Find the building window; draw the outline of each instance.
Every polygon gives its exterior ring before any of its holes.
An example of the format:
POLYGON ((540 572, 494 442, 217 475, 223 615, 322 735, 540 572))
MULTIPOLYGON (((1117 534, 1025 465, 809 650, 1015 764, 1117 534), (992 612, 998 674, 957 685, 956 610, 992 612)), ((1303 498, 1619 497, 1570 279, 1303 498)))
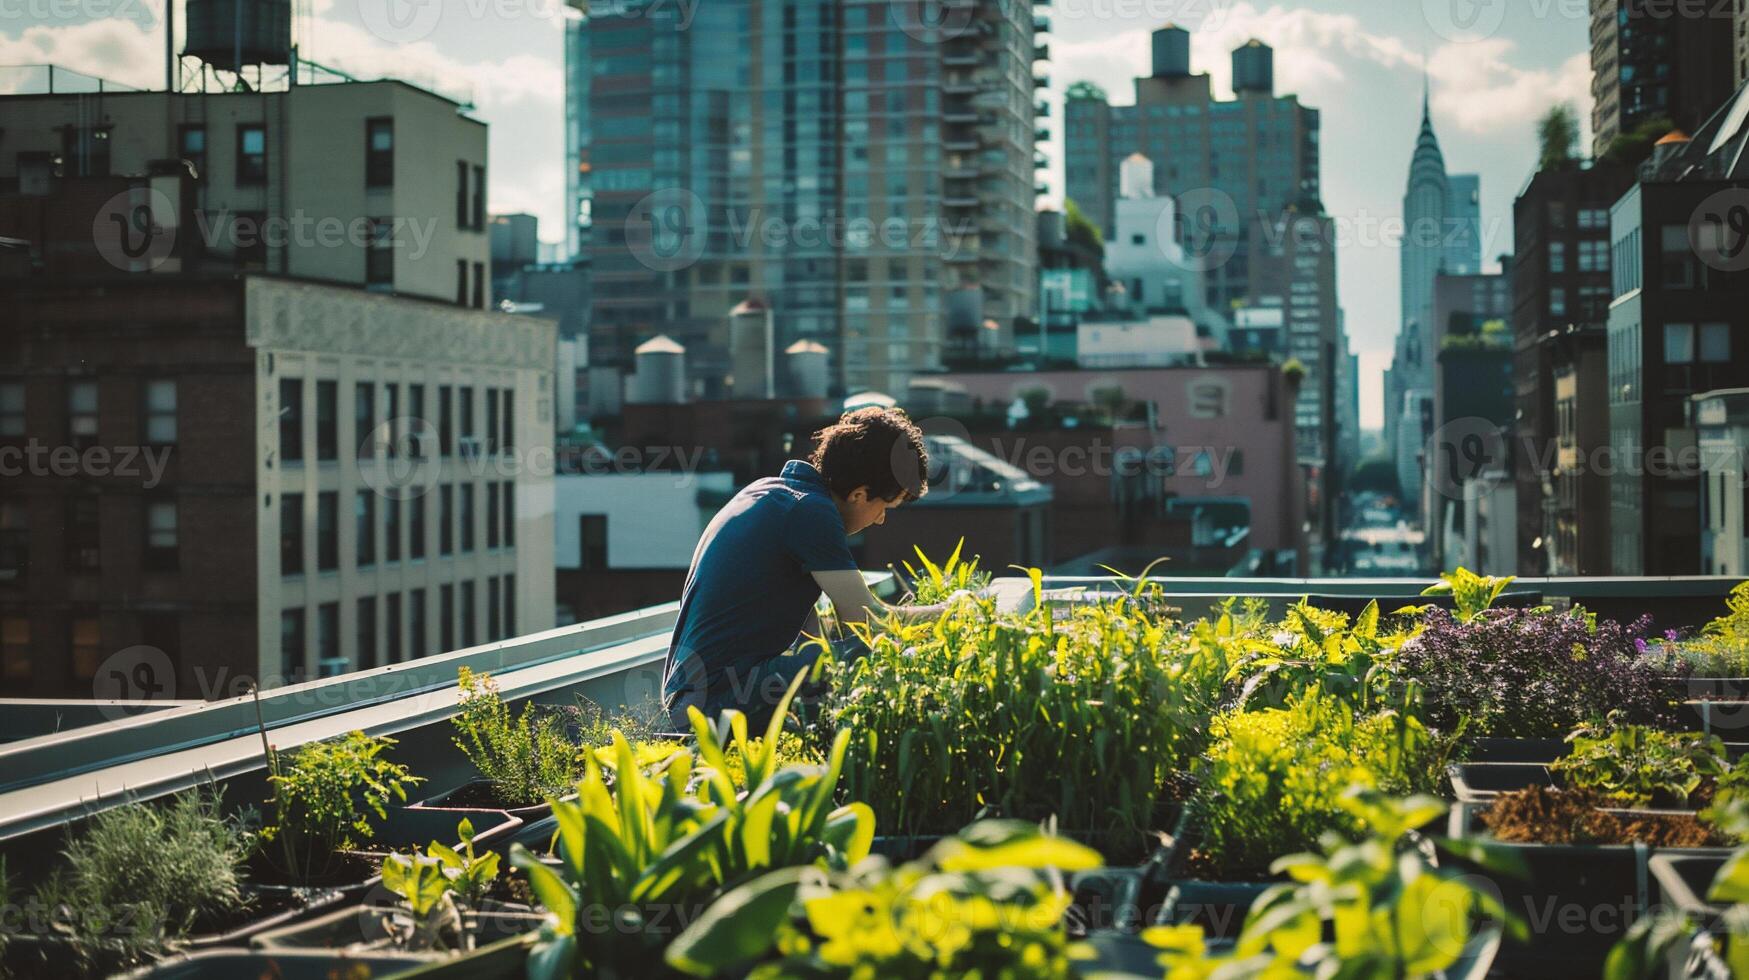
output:
POLYGON ((318 494, 317 533, 318 571, 332 571, 338 568, 338 496, 336 491, 323 491, 318 494))
POLYGON ((319 461, 337 460, 338 435, 337 430, 337 382, 330 380, 317 381, 316 431, 317 457, 319 461))
POLYGON ((1609 243, 1602 240, 1590 240, 1578 242, 1577 266, 1579 272, 1606 272, 1609 268, 1609 243))
POLYGON ((501 530, 500 497, 500 485, 496 483, 487 483, 487 549, 497 549, 500 545, 501 530))
POLYGON ((457 305, 467 306, 469 301, 469 273, 467 260, 458 258, 456 262, 456 297, 455 301, 457 305))
POLYGON ((1558 241, 1549 242, 1548 258, 1549 262, 1549 273, 1554 274, 1564 273, 1567 267, 1566 258, 1566 243, 1558 241))
POLYGON ((388 495, 384 500, 384 560, 390 562, 398 562, 401 557, 401 499, 388 495))
POLYGON ((472 209, 472 228, 476 231, 483 231, 485 227, 486 197, 486 183, 484 166, 473 166, 472 209))
POLYGON ((446 653, 456 649, 455 640, 455 618, 454 585, 445 583, 440 588, 440 634, 441 646, 440 653, 446 653))
POLYGON ((99 430, 99 389, 96 380, 72 381, 68 387, 68 429, 72 446, 81 450, 96 444, 99 430))
POLYGON ((305 627, 305 610, 300 608, 282 610, 281 619, 280 670, 285 683, 300 683, 305 677, 305 656, 306 650, 305 627))
POLYGON ((178 566, 178 509, 175 501, 148 501, 146 505, 145 537, 143 558, 145 567, 152 570, 163 571, 175 570, 178 566))
POLYGON ((368 669, 377 667, 376 621, 376 597, 360 597, 357 601, 355 625, 357 660, 360 669, 368 669))
POLYGON ((514 447, 514 389, 506 388, 501 391, 502 402, 500 443, 502 451, 511 451, 514 447))
POLYGON ((87 682, 94 678, 102 656, 100 620, 93 613, 74 616, 70 624, 70 664, 73 680, 87 682))
POLYGON ((408 426, 411 430, 406 441, 406 455, 412 459, 424 458, 426 441, 431 428, 425 419, 425 386, 421 384, 409 384, 408 389, 408 426))
POLYGON ((69 570, 77 572, 98 570, 101 562, 101 543, 99 497, 91 496, 78 496, 67 499, 66 544, 66 562, 69 570))
POLYGON ((267 166, 264 126, 257 124, 248 124, 237 127, 237 166, 236 183, 240 185, 263 185, 267 179, 267 166))
POLYGON ((476 598, 476 586, 471 579, 460 584, 460 608, 461 642, 464 647, 471 647, 478 644, 476 612, 475 606, 476 598))
POLYGON ((412 658, 417 659, 427 655, 426 634, 426 592, 424 588, 417 588, 409 592, 409 650, 412 658))
POLYGON ((470 553, 475 549, 475 486, 471 483, 462 483, 460 487, 460 534, 461 552, 470 553))
POLYGON ((401 595, 396 592, 385 597, 385 617, 386 655, 388 663, 397 663, 403 661, 402 629, 401 612, 402 606, 401 595))
POLYGON ((1608 209, 1587 208, 1580 211, 1578 218, 1578 228, 1582 230, 1597 230, 1607 228, 1609 223, 1608 209))
POLYGON ((182 125, 179 134, 179 148, 181 157, 192 164, 197 178, 205 177, 206 169, 206 131, 204 126, 196 125, 182 125))
POLYGON ((29 564, 29 550, 30 542, 25 505, 21 499, 0 500, 0 584, 22 586, 26 583, 29 564))
POLYGON ((498 390, 494 388, 486 388, 484 392, 484 405, 486 414, 484 439, 485 451, 490 455, 498 450, 497 441, 499 434, 499 409, 498 390))
POLYGON ((409 509, 408 554, 410 559, 419 560, 425 557, 426 498, 422 495, 409 500, 409 509))
POLYGON ((459 417, 458 426, 464 455, 477 453, 478 447, 474 444, 475 430, 474 405, 474 388, 464 386, 459 389, 459 417))
POLYGON ((338 602, 327 602, 318 606, 317 627, 318 676, 332 676, 346 670, 346 663, 340 658, 339 607, 338 602))
POLYGON ((153 379, 146 382, 144 388, 144 441, 151 445, 173 445, 177 440, 177 386, 173 379, 153 379))
POLYGON ((279 384, 279 448, 281 460, 298 462, 304 458, 303 431, 302 380, 297 378, 281 378, 279 384))
POLYGON ((1661 228, 1661 285, 1668 289, 1691 289, 1700 286, 1696 257, 1690 245, 1687 225, 1666 225, 1661 228))
POLYGON ((355 491, 355 545, 358 567, 366 567, 374 564, 376 556, 375 527, 375 491, 367 489, 355 491))
POLYGON ((513 637, 517 635, 516 620, 516 607, 515 574, 505 574, 504 579, 504 611, 506 635, 513 637))
POLYGON ((281 495, 279 544, 280 550, 280 570, 282 576, 302 575, 304 571, 304 557, 303 544, 304 532, 303 497, 302 493, 289 493, 281 495))
POLYGON ((377 117, 366 120, 366 186, 372 188, 392 187, 394 182, 394 142, 392 118, 377 117))
POLYGON ((357 444, 357 459, 374 459, 376 447, 374 396, 374 387, 372 383, 360 382, 355 385, 355 410, 354 433, 357 444))
POLYGON ((1664 360, 1666 364, 1690 364, 1695 360, 1695 334, 1693 324, 1681 323, 1670 323, 1664 325, 1664 360))
POLYGON ((503 638, 502 630, 501 587, 500 581, 496 576, 487 578, 488 631, 487 636, 488 641, 495 642, 503 638))
POLYGON ((439 417, 438 422, 440 455, 444 457, 452 456, 454 452, 454 439, 455 435, 452 408, 452 388, 446 385, 439 388, 439 417))
POLYGON ((599 514, 585 514, 580 516, 580 536, 579 569, 585 571, 603 570, 607 568, 607 516, 599 514))
POLYGON ((399 385, 387 382, 384 386, 384 454, 390 457, 397 457, 400 452, 400 443, 403 437, 403 425, 399 410, 399 385))
POLYGON ((464 161, 456 161, 456 222, 458 229, 464 230, 468 229, 471 212, 471 204, 468 192, 469 174, 469 165, 464 161))
POLYGON ((368 286, 392 287, 394 282, 394 257, 393 218, 378 217, 369 219, 369 235, 365 251, 366 257, 365 281, 368 286))
POLYGON ((0 382, 0 438, 13 438, 25 436, 26 431, 26 400, 25 387, 22 382, 0 382))
POLYGON ((476 261, 473 265, 473 286, 471 307, 482 309, 486 308, 485 270, 484 263, 476 261))
POLYGON ((1565 289, 1557 287, 1549 289, 1549 314, 1556 316, 1564 316, 1567 311, 1565 289))
POLYGON ((1731 360, 1730 330, 1728 323, 1703 323, 1699 329, 1699 360, 1708 363, 1725 363, 1731 360))
POLYGON ((505 547, 515 547, 515 532, 514 483, 510 481, 503 481, 501 493, 504 511, 503 520, 503 539, 505 547))
POLYGON ((33 663, 31 655, 31 635, 30 620, 21 614, 0 619, 0 681, 8 687, 25 687, 33 677, 33 663))
POLYGON ((439 542, 439 554, 444 557, 453 554, 454 536, 454 487, 446 484, 440 487, 439 542))

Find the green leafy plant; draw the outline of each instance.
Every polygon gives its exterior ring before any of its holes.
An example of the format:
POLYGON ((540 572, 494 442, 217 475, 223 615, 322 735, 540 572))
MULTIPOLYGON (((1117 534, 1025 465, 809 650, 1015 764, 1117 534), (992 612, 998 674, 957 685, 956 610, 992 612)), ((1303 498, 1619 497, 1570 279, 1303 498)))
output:
POLYGON ((1660 666, 1663 673, 1704 677, 1749 676, 1749 580, 1736 585, 1726 600, 1727 613, 1708 622, 1697 636, 1681 639, 1672 631, 1648 650, 1648 657, 1660 666))
MULTIPOLYGON (((1026 614, 999 613, 980 603, 922 623, 887 622, 859 633, 869 649, 866 656, 822 668, 830 686, 820 708, 829 730, 855 732, 845 776, 849 794, 873 806, 878 823, 891 834, 947 834, 984 815, 1040 820, 1053 815, 1075 833, 1122 835, 1138 841, 1152 826, 1163 785, 1195 758, 1226 667, 1219 650, 1186 642, 1178 623, 1154 608, 1158 585, 1143 581, 1126 594, 1061 609, 1037 600, 1026 614)), ((1043 594, 1035 569, 1035 599, 1043 594)))
POLYGON ((1436 786, 1444 764, 1437 745, 1417 719, 1392 710, 1365 715, 1314 687, 1291 698, 1287 708, 1232 712, 1215 717, 1211 727, 1214 739, 1199 768, 1200 781, 1195 804, 1200 832, 1192 857, 1193 871, 1223 877, 1261 875, 1280 854, 1312 848, 1330 832, 1353 841, 1369 831, 1343 797, 1351 785, 1400 795, 1436 786))
POLYGON ((427 855, 438 861, 455 894, 463 904, 477 907, 499 872, 500 856, 495 851, 477 855, 474 848, 475 830, 470 819, 464 818, 458 823, 457 832, 460 848, 453 848, 434 840, 427 846, 427 855))
POLYGON ((567 738, 560 716, 527 703, 515 718, 499 694, 495 681, 488 674, 477 674, 465 667, 459 669, 460 708, 451 720, 456 730, 455 742, 484 777, 491 781, 502 803, 511 806, 530 806, 549 796, 558 795, 577 777, 577 746, 567 738))
MULTIPOLYGON (((1404 980, 1438 977, 1474 946, 1498 942, 1503 928, 1522 940, 1527 935, 1523 922, 1508 913, 1490 893, 1477 888, 1469 875, 1435 865, 1409 832, 1447 812, 1443 801, 1425 796, 1398 799, 1354 787, 1340 798, 1355 823, 1372 829, 1368 838, 1352 843, 1333 833, 1324 836, 1319 851, 1290 854, 1274 861, 1270 869, 1293 880, 1271 887, 1252 904, 1234 950, 1211 953, 1201 929, 1195 925, 1159 926, 1143 931, 1143 939, 1161 950, 1160 963, 1170 979, 1217 977, 1335 977, 1371 980, 1404 980), (1478 928, 1480 916, 1494 921, 1478 928)), ((1523 869, 1508 852, 1462 841, 1439 843, 1502 873, 1523 875, 1523 869)))
POLYGON ((36 890, 40 906, 57 911, 54 925, 81 963, 97 972, 140 962, 168 951, 202 921, 213 921, 248 904, 243 888, 244 864, 256 845, 256 836, 237 819, 223 815, 220 791, 196 790, 179 794, 163 805, 139 803, 114 807, 93 814, 82 829, 70 837, 63 852, 64 866, 36 890))
POLYGON ((977 591, 987 586, 991 580, 989 572, 979 572, 977 557, 962 561, 960 557, 965 541, 961 538, 947 560, 939 566, 931 561, 919 546, 913 546, 922 567, 921 572, 908 562, 902 562, 907 578, 911 583, 912 597, 917 604, 929 605, 946 601, 954 592, 961 590, 977 591))
POLYGON ((1301 599, 1272 631, 1253 626, 1233 644, 1226 680, 1243 684, 1236 702, 1246 708, 1283 706, 1292 695, 1313 685, 1361 710, 1406 706, 1410 693, 1395 671, 1394 651, 1410 633, 1382 627, 1377 602, 1370 602, 1352 622, 1343 614, 1315 607, 1301 599))
POLYGON ((529 978, 572 977, 588 970, 600 975, 642 976, 670 935, 670 912, 689 912, 715 895, 768 869, 823 862, 845 867, 867 856, 874 830, 872 811, 862 802, 837 807, 833 801, 851 734, 840 733, 824 766, 778 767, 778 738, 790 701, 805 678, 798 676, 780 702, 762 739, 748 739, 745 715, 730 710, 714 728, 696 708, 688 713, 697 738, 697 769, 692 752, 675 752, 651 775, 638 764, 629 741, 615 736, 616 774, 610 789, 592 752, 584 756, 586 770, 575 800, 553 800, 559 867, 551 868, 521 844, 513 846, 511 863, 527 873, 533 894, 557 919, 529 960, 529 978), (741 792, 729 776, 725 741, 739 749, 749 791, 741 792), (604 915, 620 927, 608 933, 602 926, 604 915))
POLYGON ((1075 976, 1061 919, 1069 901, 1058 873, 1099 867, 1100 855, 1081 844, 1042 834, 1036 826, 1016 821, 984 821, 934 846, 922 859, 892 869, 879 857, 835 873, 811 866, 775 870, 725 894, 671 944, 665 957, 671 967, 694 976, 736 975, 750 967, 749 978, 810 977, 1012 977, 1049 978, 1075 976))
POLYGON ((1451 595, 1455 607, 1454 616, 1461 624, 1470 622, 1491 608, 1500 595, 1516 580, 1515 576, 1500 577, 1479 575, 1460 566, 1455 572, 1442 574, 1439 582, 1423 590, 1422 595, 1427 596, 1451 595))
POLYGON ((1568 735, 1569 754, 1550 765, 1570 786, 1597 791, 1615 803, 1628 806, 1687 807, 1706 781, 1715 780, 1732 766, 1724 742, 1716 736, 1693 732, 1673 733, 1646 726, 1616 724, 1613 716, 1608 724, 1580 726, 1568 735))
POLYGON ((446 948, 445 932, 458 936, 463 932, 460 916, 452 897, 453 880, 446 874, 444 862, 438 858, 419 854, 405 855, 391 853, 385 857, 381 870, 383 886, 403 901, 411 915, 410 928, 394 936, 398 944, 414 950, 446 948))
POLYGON ((402 765, 388 760, 384 755, 397 741, 387 736, 368 736, 356 730, 343 737, 304 745, 286 763, 276 751, 269 754, 269 781, 273 789, 274 823, 263 829, 263 838, 277 843, 284 870, 292 879, 305 883, 316 883, 337 872, 342 865, 338 852, 370 839, 374 831, 369 818, 385 819, 390 801, 405 802, 408 788, 424 781, 402 765))

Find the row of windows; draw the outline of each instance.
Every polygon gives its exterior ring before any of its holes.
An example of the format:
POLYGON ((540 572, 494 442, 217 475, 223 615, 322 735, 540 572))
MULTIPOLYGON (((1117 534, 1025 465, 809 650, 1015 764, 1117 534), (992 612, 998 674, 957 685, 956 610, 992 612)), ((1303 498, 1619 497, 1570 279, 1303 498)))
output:
MULTIPOLYGON (((138 437, 143 444, 153 446, 174 445, 177 440, 177 385, 175 379, 147 379, 141 386, 141 395, 138 437)), ((100 384, 95 378, 68 381, 65 387, 66 431, 69 443, 79 449, 96 445, 99 432, 100 384)), ((0 382, 0 438, 20 438, 27 434, 27 396, 25 383, 21 381, 0 382)))
MULTIPOLYGON (((439 645, 435 651, 429 646, 427 632, 427 588, 415 588, 403 593, 360 597, 353 601, 354 658, 341 659, 341 603, 328 602, 317 605, 311 618, 302 606, 281 611, 280 666, 282 676, 290 683, 305 678, 308 632, 313 626, 318 676, 328 676, 352 669, 367 669, 467 647, 482 642, 477 615, 478 583, 472 579, 438 586, 439 645), (379 614, 382 620, 380 649, 378 622, 379 614)), ((516 589, 514 573, 485 578, 486 616, 484 642, 494 642, 516 635, 516 589)))
MULTIPOLYGON (((174 663, 179 645, 179 622, 174 613, 136 614, 132 634, 119 642, 105 642, 100 618, 96 609, 76 609, 66 621, 63 648, 53 651, 33 648, 33 642, 50 641, 40 628, 33 630, 32 618, 22 613, 0 616, 0 690, 26 690, 36 677, 38 667, 57 663, 64 665, 68 685, 90 685, 105 654, 126 646, 143 645, 163 651, 174 663)), ((175 692, 181 696, 191 696, 184 692, 175 692)))
MULTIPOLYGON (((62 499, 63 514, 58 523, 62 530, 63 566, 70 573, 96 573, 102 567, 104 534, 100 496, 80 495, 62 499)), ((139 525, 142 529, 140 541, 141 567, 150 571, 175 571, 179 566, 180 507, 176 499, 169 497, 121 497, 142 507, 139 525)), ((30 566, 29 512, 21 498, 0 499, 0 586, 25 586, 30 566)), ((111 564, 117 560, 113 553, 108 556, 111 564)))
MULTIPOLYGON (((355 567, 369 567, 378 562, 379 528, 382 560, 388 562, 425 559, 427 543, 427 496, 400 498, 380 495, 375 489, 356 490, 353 504, 355 567)), ((472 483, 438 486, 437 550, 440 556, 450 556, 457 551, 459 527, 459 550, 464 554, 477 550, 477 487, 472 483)), ((286 577, 305 573, 305 494, 288 492, 280 497, 280 571, 286 577)), ((488 550, 515 547, 515 485, 509 480, 485 484, 485 546, 488 550)), ((339 564, 339 492, 325 491, 316 494, 315 531, 316 571, 336 571, 339 564)))
MULTIPOLYGON (((436 428, 427 414, 427 385, 420 383, 405 384, 407 403, 402 406, 400 383, 382 383, 383 409, 379 414, 376 401, 378 383, 358 381, 354 386, 352 435, 358 460, 382 456, 422 459, 433 451, 445 458, 455 455, 458 448, 465 457, 513 451, 515 444, 514 388, 480 388, 484 408, 484 434, 479 435, 474 386, 437 386, 436 428)), ((305 459, 304 378, 282 377, 279 382, 279 430, 281 459, 288 461, 305 459)), ((339 458, 338 382, 330 380, 315 381, 314 429, 315 457, 320 462, 339 458)))

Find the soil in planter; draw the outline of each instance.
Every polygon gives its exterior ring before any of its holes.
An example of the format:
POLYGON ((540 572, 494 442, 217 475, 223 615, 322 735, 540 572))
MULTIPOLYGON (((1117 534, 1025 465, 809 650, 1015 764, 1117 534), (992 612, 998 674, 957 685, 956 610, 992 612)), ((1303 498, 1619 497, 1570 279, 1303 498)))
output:
POLYGON ((277 888, 261 890, 245 889, 245 902, 198 918, 189 932, 192 937, 221 935, 284 912, 303 909, 308 903, 310 895, 319 893, 300 893, 277 888))
POLYGON ((1655 815, 1617 815, 1601 809, 1612 804, 1603 796, 1590 790, 1562 790, 1541 786, 1534 786, 1502 794, 1479 817, 1496 840, 1509 843, 1568 844, 1619 844, 1640 843, 1662 847, 1690 847, 1715 846, 1727 843, 1716 829, 1687 814, 1655 815))
POLYGON ((476 781, 465 784, 445 796, 441 804, 442 808, 489 809, 517 809, 544 804, 544 799, 529 801, 513 801, 504 799, 498 794, 496 785, 488 781, 476 781))
POLYGON ((254 882, 270 885, 306 886, 316 888, 344 888, 362 883, 377 876, 381 869, 380 861, 364 855, 344 853, 336 854, 329 860, 324 874, 308 881, 293 880, 282 865, 283 855, 270 843, 265 845, 250 858, 247 867, 248 879, 254 882))

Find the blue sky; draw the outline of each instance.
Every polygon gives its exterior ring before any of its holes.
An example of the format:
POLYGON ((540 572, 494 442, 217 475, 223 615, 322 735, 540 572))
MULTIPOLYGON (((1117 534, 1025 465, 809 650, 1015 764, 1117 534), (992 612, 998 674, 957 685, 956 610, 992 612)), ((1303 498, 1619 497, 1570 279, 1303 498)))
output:
MULTIPOLYGON (((1388 224, 1401 216, 1401 198, 1418 122, 1423 64, 1432 76, 1434 118, 1450 170, 1481 174, 1485 258, 1489 263, 1511 247, 1510 204, 1535 163, 1534 121, 1556 102, 1572 103, 1586 122, 1583 145, 1589 146, 1588 4, 1583 0, 1320 0, 1269 4, 1220 0, 1058 0, 1034 10, 1051 16, 1051 130, 1061 135, 1061 91, 1077 79, 1097 82, 1120 104, 1132 101, 1131 78, 1148 70, 1150 31, 1171 20, 1192 29, 1194 69, 1211 73, 1217 93, 1228 94, 1231 48, 1254 36, 1275 47, 1278 91, 1295 93, 1322 112, 1324 203, 1339 225, 1339 287, 1350 333, 1363 356, 1363 422, 1380 424, 1379 383, 1397 327, 1397 249, 1388 224)), ((562 203, 562 4, 556 0, 305 0, 299 35, 306 57, 361 74, 392 73, 444 89, 469 88, 491 130, 491 198, 494 211, 528 211, 541 217, 544 239, 558 239, 562 203)), ((162 0, 31 0, 0 11, 0 65, 49 62, 140 86, 162 84, 162 36, 156 33, 162 0)), ((1053 163, 1052 190, 1061 193, 1060 146, 1044 148, 1053 163)), ((686 11, 703 0, 659 0, 686 11)))

